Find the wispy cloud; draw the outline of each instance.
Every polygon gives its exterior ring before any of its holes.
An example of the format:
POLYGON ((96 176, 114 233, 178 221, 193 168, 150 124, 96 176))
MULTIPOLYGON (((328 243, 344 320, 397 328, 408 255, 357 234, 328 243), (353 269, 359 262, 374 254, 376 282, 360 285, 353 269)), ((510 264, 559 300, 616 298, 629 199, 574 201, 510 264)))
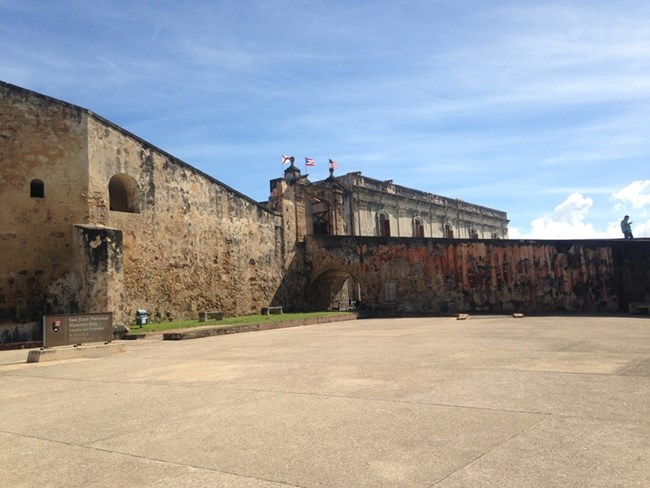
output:
POLYGON ((113 0, 50 2, 43 0, 0 0, 0 78, 89 108, 255 198, 265 200, 268 186, 263 179, 278 176, 277 155, 286 152, 340 160, 342 171, 355 171, 428 191, 505 210, 513 217, 512 228, 521 235, 617 236, 618 215, 625 207, 638 212, 637 227, 647 209, 647 162, 650 158, 650 63, 650 4, 636 0, 572 0, 521 3, 508 0, 473 2, 415 0, 369 1, 233 0, 142 3, 113 0), (255 179, 239 169, 243 162, 255 179))
POLYGON ((639 180, 631 183, 627 186, 619 191, 614 193, 610 199, 616 202, 615 207, 618 211, 625 208, 640 209, 645 209, 650 207, 650 180, 639 180))

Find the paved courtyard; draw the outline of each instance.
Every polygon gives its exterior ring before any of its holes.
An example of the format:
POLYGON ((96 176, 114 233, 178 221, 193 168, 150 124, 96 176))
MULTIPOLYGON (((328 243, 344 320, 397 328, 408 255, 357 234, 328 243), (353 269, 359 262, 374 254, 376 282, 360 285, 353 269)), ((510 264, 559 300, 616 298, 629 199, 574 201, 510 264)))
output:
POLYGON ((225 487, 229 488, 354 487, 433 487, 438 488, 507 487, 650 487, 650 317, 474 317, 463 322, 451 318, 371 319, 172 342, 152 340, 126 342, 127 352, 103 358, 26 363, 27 351, 0 351, 0 487, 225 487))

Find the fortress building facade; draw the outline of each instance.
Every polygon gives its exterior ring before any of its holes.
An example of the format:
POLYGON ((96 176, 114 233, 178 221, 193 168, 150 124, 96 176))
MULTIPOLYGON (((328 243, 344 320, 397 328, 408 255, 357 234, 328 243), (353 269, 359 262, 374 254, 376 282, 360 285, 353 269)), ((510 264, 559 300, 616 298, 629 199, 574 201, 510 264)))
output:
POLYGON ((285 172, 285 177, 271 182, 270 208, 278 210, 283 199, 287 199, 287 185, 295 187, 291 200, 299 202, 297 231, 299 240, 305 235, 333 235, 430 238, 502 239, 508 237, 508 220, 505 212, 417 190, 394 184, 392 180, 382 181, 364 176, 358 171, 335 177, 331 168, 330 178, 312 183, 292 164, 285 172))
POLYGON ((136 309, 147 309, 154 320, 195 318, 199 311, 218 310, 234 316, 258 311, 262 306, 279 305, 298 310, 309 308, 304 291, 310 288, 309 270, 305 269, 304 242, 308 235, 486 239, 507 238, 507 215, 499 211, 369 178, 356 172, 311 183, 292 163, 282 178, 272 181, 269 202, 259 203, 89 110, 0 81, 0 316, 0 323, 36 322, 44 313, 84 313, 112 311, 117 322, 132 323, 136 309))

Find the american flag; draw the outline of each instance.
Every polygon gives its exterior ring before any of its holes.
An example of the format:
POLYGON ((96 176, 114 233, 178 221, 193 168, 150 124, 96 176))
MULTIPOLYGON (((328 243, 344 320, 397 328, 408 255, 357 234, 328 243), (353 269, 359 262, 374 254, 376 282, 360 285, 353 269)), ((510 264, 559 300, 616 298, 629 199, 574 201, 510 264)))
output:
POLYGON ((305 157, 305 166, 315 166, 316 164, 315 160, 314 159, 309 157, 305 157))
POLYGON ((329 159, 329 167, 330 169, 334 169, 338 168, 338 163, 335 161, 331 159, 329 159))

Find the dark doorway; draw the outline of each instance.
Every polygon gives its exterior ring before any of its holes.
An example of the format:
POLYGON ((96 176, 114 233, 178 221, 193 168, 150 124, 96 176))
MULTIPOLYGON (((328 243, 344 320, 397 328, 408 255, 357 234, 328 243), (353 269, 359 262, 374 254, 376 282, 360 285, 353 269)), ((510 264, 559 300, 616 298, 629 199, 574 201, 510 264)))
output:
POLYGON ((341 270, 330 270, 319 275, 311 284, 309 295, 309 302, 311 309, 315 311, 338 310, 344 311, 357 308, 361 300, 361 288, 359 283, 352 275, 345 271, 341 270))

